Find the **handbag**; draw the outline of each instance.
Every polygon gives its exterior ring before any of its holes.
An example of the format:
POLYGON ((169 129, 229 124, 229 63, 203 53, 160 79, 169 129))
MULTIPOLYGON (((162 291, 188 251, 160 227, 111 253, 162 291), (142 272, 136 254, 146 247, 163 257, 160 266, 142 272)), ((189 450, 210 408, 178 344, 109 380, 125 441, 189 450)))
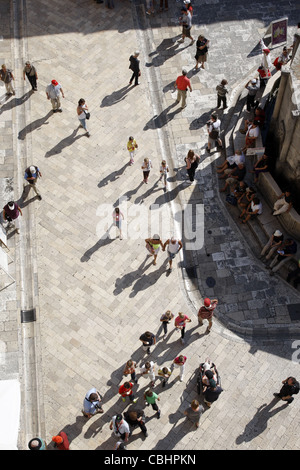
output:
POLYGON ((209 137, 212 139, 216 140, 219 136, 219 131, 215 129, 214 129, 209 133, 209 137))
POLYGON ((87 120, 91 119, 90 118, 90 113, 85 111, 84 112, 87 120))
POLYGON ((235 196, 231 194, 228 194, 226 197, 226 202, 227 202, 232 205, 235 206, 237 206, 237 200, 235 196))

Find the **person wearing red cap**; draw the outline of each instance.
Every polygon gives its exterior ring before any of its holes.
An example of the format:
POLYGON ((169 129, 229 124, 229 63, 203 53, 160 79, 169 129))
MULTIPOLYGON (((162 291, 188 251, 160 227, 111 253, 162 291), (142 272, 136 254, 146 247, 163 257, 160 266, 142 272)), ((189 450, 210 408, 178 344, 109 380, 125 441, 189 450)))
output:
POLYGON ((47 99, 51 101, 53 112, 62 111, 60 100, 60 93, 64 99, 64 94, 63 90, 60 84, 54 79, 53 79, 46 89, 46 93, 47 99))
POLYGON ((203 326, 203 321, 204 319, 208 320, 208 326, 206 332, 209 333, 212 327, 212 319, 214 311, 218 303, 218 299, 210 300, 209 298, 205 298, 204 301, 204 305, 199 309, 198 314, 198 320, 199 326, 203 326))
POLYGON ((52 441, 54 442, 56 447, 60 450, 69 450, 69 442, 66 433, 65 434, 62 430, 58 435, 52 437, 52 441))

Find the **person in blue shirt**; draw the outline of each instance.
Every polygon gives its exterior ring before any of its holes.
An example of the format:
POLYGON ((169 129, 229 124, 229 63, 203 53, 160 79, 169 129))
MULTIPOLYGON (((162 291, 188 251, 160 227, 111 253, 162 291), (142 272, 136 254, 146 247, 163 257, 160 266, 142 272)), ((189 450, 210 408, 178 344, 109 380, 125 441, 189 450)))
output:
POLYGON ((25 170, 24 178, 29 184, 31 189, 31 186, 40 200, 42 199, 42 197, 37 188, 37 182, 38 178, 42 177, 42 175, 38 167, 33 165, 32 165, 25 170))
POLYGON ((102 398, 100 394, 97 390, 96 388, 92 388, 92 389, 88 391, 84 399, 82 412, 85 417, 89 418, 93 416, 98 413, 102 413, 104 412, 102 408, 102 398))

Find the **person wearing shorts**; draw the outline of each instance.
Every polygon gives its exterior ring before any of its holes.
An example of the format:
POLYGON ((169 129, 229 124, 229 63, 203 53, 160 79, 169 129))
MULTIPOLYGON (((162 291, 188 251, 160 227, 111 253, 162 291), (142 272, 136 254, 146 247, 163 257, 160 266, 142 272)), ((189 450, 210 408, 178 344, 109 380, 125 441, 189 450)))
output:
POLYGON ((183 246, 181 241, 176 239, 173 236, 172 238, 167 240, 164 244, 163 249, 164 252, 166 248, 166 246, 168 246, 167 250, 169 263, 169 270, 172 270, 172 264, 173 260, 178 252, 182 249, 183 246))

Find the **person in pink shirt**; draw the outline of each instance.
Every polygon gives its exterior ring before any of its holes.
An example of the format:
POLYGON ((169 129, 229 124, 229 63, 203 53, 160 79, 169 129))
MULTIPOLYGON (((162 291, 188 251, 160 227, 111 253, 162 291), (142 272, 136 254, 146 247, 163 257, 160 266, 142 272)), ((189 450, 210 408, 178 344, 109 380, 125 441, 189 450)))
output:
POLYGON ((176 357, 173 362, 172 366, 180 369, 180 381, 182 382, 183 380, 185 365, 187 358, 186 356, 181 355, 177 357, 176 357))
POLYGON ((188 316, 181 312, 179 312, 179 313, 175 320, 175 327, 179 332, 181 329, 181 343, 184 344, 185 327, 187 322, 191 322, 191 320, 188 316))

